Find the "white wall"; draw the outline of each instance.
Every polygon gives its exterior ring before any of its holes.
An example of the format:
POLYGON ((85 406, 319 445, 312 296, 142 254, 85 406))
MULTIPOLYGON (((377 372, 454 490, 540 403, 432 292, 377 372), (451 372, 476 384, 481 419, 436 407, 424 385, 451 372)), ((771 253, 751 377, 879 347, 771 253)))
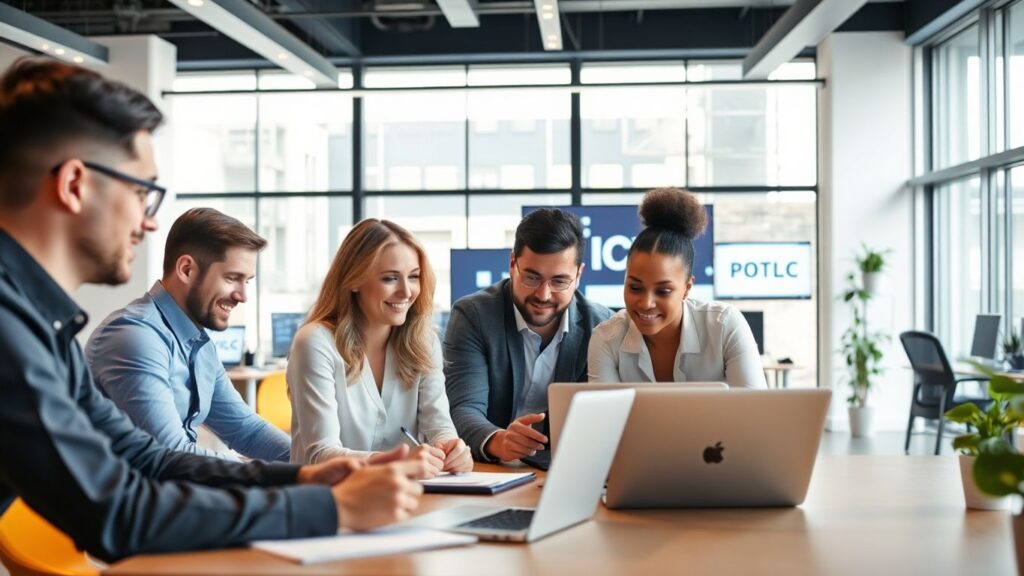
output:
POLYGON ((846 275, 855 269, 854 257, 863 242, 874 248, 891 250, 881 293, 871 304, 868 315, 869 328, 883 330, 891 336, 884 361, 887 371, 877 382, 869 402, 877 408, 878 429, 905 430, 913 379, 897 335, 914 326, 915 301, 914 204, 912 191, 904 186, 912 171, 912 52, 899 32, 856 32, 832 34, 818 46, 818 72, 827 83, 819 93, 819 133, 820 183, 818 235, 820 256, 819 345, 820 385, 835 389, 828 425, 831 430, 847 428, 846 399, 849 394, 844 360, 838 353, 841 335, 852 318, 847 304, 836 299, 846 288, 846 275))
MULTIPOLYGON (((93 37, 89 39, 107 46, 110 50, 110 65, 94 68, 106 76, 123 82, 147 95, 166 115, 169 109, 162 100, 161 95, 164 90, 170 90, 176 73, 176 46, 154 36, 120 36, 116 37, 93 37)), ((157 233, 147 237, 141 250, 137 250, 131 281, 118 287, 86 285, 72 296, 90 315, 90 322, 79 336, 83 342, 99 322, 110 313, 143 294, 160 275, 162 264, 163 244, 166 237, 166 229, 161 229, 157 233)), ((4 69, 17 58, 27 53, 8 45, 0 45, 0 69, 4 69)), ((159 130, 154 140, 158 167, 168 164, 159 130)), ((174 198, 166 198, 165 204, 171 202, 174 198)))

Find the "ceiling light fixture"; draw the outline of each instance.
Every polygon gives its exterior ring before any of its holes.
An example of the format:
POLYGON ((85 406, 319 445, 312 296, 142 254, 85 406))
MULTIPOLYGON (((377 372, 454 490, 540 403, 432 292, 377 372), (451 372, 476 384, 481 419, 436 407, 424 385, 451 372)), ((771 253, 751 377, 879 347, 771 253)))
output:
POLYGON ((87 63, 92 66, 105 66, 109 64, 109 52, 107 48, 75 33, 20 10, 16 9, 5 3, 0 3, 0 38, 32 52, 42 52, 55 55, 65 60, 80 63, 87 63))
POLYGON ((449 24, 452 28, 472 28, 479 27, 479 18, 477 12, 477 0, 436 0, 437 3, 449 24))
POLYGON ((545 39, 544 46, 546 50, 560 50, 562 47, 562 39, 557 0, 534 0, 541 37, 545 39))
POLYGON ((175 5, 245 47, 257 53, 270 62, 275 62, 283 68, 296 75, 310 79, 319 88, 338 88, 338 70, 323 56, 272 19, 259 8, 247 0, 203 0, 202 8, 192 5, 193 0, 169 0, 175 5))

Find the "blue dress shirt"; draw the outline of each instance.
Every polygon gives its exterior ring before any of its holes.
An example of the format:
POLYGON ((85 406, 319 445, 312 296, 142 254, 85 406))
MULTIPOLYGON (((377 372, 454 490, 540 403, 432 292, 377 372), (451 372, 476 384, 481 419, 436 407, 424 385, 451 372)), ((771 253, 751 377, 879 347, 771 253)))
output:
POLYGON ((97 385, 141 428, 149 432, 170 449, 223 458, 234 458, 228 454, 199 447, 196 442, 197 428, 204 423, 233 450, 250 458, 285 462, 289 460, 290 438, 254 413, 233 387, 206 331, 197 327, 166 290, 158 280, 148 293, 107 317, 91 336, 86 348, 86 356, 97 385))

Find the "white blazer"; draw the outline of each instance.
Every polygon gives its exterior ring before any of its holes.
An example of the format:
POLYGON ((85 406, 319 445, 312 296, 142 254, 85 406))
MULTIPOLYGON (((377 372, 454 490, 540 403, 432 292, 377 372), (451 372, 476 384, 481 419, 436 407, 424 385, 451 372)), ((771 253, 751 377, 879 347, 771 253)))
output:
MULTIPOLYGON (((676 353, 672 381, 724 381, 731 387, 767 388, 762 363, 752 332, 741 313, 732 307, 718 302, 702 302, 686 298, 684 302, 680 346, 676 353)), ((588 348, 588 373, 590 382, 656 382, 651 356, 642 335, 628 315, 627 310, 622 310, 594 329, 588 348)))
POLYGON ((390 449, 404 441, 399 427, 405 427, 420 441, 422 433, 430 444, 455 438, 457 434, 450 416, 443 372, 441 347, 437 337, 432 338, 433 369, 412 386, 405 385, 397 377, 392 349, 387 350, 382 388, 379 394, 368 360, 364 357, 363 369, 358 380, 350 383, 346 379, 346 366, 335 346, 333 335, 325 326, 310 323, 297 332, 292 345, 286 376, 292 409, 292 429, 291 462, 296 463, 318 463, 337 456, 367 456, 371 453, 390 449))

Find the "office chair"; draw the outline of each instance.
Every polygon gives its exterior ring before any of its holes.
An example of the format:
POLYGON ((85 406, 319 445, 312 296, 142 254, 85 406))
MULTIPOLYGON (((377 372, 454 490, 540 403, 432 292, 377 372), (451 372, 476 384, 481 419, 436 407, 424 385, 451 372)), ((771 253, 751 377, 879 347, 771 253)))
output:
POLYGON ((266 420, 286 433, 290 434, 291 418, 291 408, 284 371, 274 373, 262 380, 258 388, 256 401, 257 413, 266 420))
POLYGON ((969 403, 973 403, 985 411, 992 403, 991 398, 957 397, 956 392, 957 384, 962 381, 979 380, 977 376, 959 376, 953 371, 941 343, 933 334, 921 331, 907 331, 900 334, 900 339, 915 374, 915 381, 905 444, 905 453, 909 453, 910 438, 915 418, 938 419, 938 430, 934 454, 940 454, 944 424, 944 413, 958 405, 969 403))
POLYGON ((71 539, 40 516, 30 508, 20 498, 15 500, 0 518, 0 559, 12 576, 99 576, 98 566, 90 561, 85 553, 78 550, 71 539))

